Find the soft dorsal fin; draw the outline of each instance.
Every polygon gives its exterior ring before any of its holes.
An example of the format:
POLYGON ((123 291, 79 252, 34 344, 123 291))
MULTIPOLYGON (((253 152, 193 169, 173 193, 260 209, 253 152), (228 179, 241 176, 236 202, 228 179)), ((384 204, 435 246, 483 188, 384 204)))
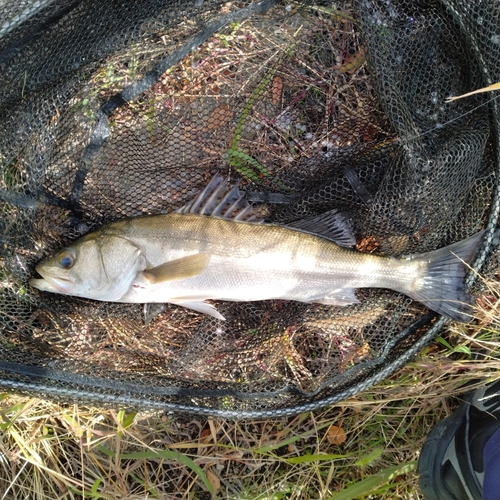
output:
POLYGON ((352 223, 348 217, 338 210, 334 209, 317 216, 310 218, 301 220, 287 224, 288 228, 296 229, 328 239, 340 246, 345 247, 351 247, 356 244, 356 240, 353 228, 352 223))
POLYGON ((229 178, 224 178, 221 174, 217 173, 206 187, 192 200, 178 210, 177 213, 188 214, 208 215, 222 218, 250 222, 261 222, 253 212, 252 205, 245 199, 245 193, 240 192, 237 184, 229 185, 229 178))

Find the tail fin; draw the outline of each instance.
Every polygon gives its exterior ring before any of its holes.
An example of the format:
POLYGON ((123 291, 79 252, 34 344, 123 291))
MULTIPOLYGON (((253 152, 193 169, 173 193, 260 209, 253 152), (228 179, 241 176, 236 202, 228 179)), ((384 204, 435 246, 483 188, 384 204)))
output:
POLYGON ((421 281, 418 290, 407 293, 410 297, 422 303, 431 309, 453 320, 461 322, 468 322, 473 318, 472 311, 473 299, 464 281, 467 270, 467 266, 473 259, 483 238, 484 230, 467 239, 438 250, 418 255, 411 256, 409 259, 416 261, 422 261, 427 263, 427 270, 421 281))

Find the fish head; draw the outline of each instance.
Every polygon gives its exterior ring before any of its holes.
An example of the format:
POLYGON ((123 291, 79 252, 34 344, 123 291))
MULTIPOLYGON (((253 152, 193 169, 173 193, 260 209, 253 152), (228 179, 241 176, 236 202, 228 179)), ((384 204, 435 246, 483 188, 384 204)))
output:
POLYGON ((58 252, 52 257, 36 266, 36 271, 41 275, 43 279, 30 279, 30 285, 43 291, 106 301, 118 301, 130 288, 138 272, 145 268, 144 259, 138 247, 124 237, 95 233, 91 233, 58 252))

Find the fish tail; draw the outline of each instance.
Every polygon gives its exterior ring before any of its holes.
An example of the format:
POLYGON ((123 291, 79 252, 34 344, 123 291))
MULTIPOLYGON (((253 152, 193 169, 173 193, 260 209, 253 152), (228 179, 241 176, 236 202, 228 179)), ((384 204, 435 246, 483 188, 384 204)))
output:
POLYGON ((470 322, 473 318, 473 305, 474 301, 467 286, 464 281, 469 265, 474 258, 484 235, 484 230, 467 239, 438 250, 410 257, 409 260, 423 262, 427 265, 422 267, 426 270, 421 277, 417 278, 418 288, 406 293, 412 298, 422 303, 431 309, 453 320, 460 322, 470 322))

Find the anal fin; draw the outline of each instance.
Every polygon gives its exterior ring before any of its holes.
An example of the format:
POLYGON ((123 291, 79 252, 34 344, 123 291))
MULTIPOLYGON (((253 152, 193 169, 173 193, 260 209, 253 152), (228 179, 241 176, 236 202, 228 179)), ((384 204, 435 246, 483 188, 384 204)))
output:
POLYGON ((355 295, 355 290, 351 288, 344 288, 342 289, 334 290, 328 293, 328 295, 318 299, 310 301, 326 305, 345 306, 355 304, 360 302, 355 295))

